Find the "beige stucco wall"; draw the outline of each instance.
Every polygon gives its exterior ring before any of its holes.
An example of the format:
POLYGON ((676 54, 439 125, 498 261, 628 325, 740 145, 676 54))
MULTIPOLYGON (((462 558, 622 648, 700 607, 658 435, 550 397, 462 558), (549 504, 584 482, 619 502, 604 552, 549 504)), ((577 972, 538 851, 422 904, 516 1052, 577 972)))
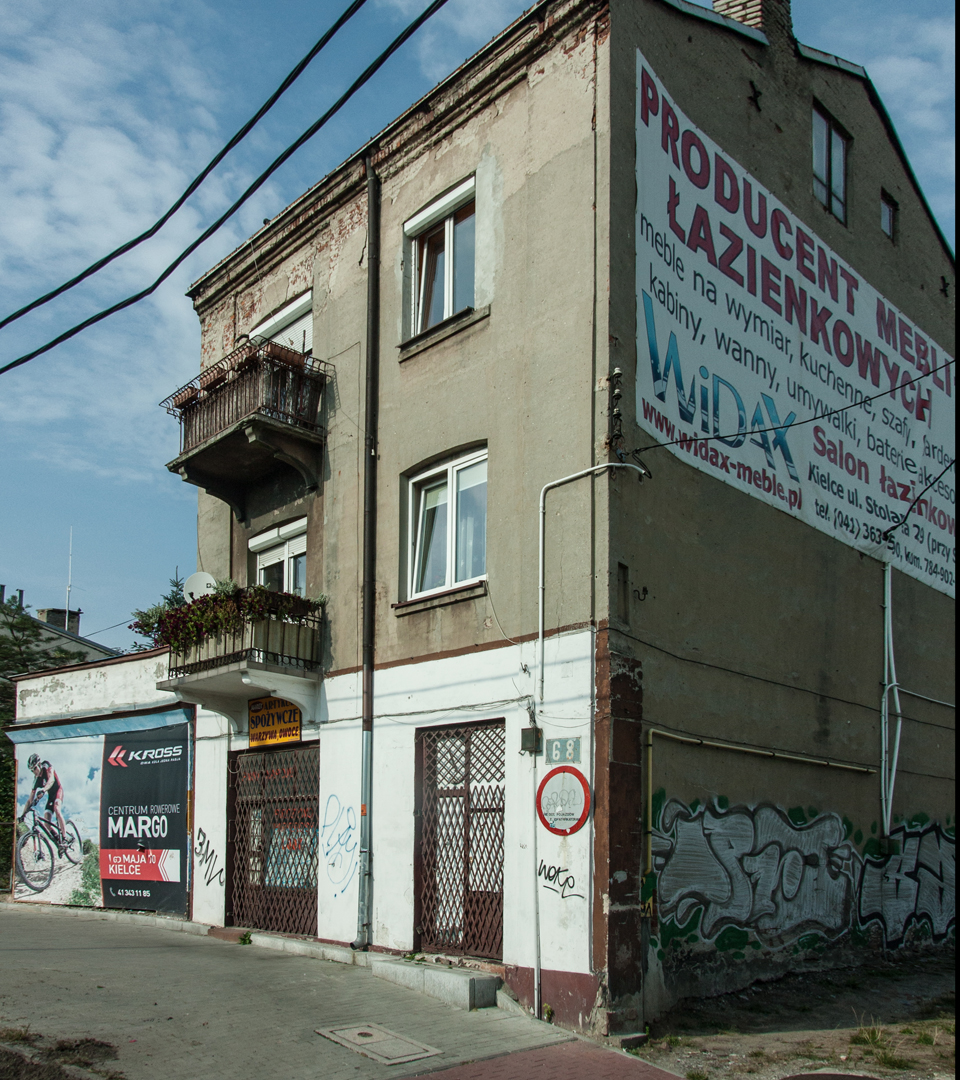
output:
MULTIPOLYGON (((456 94, 437 94, 435 123, 390 144, 399 148, 377 154, 377 170, 382 180, 381 247, 380 455, 379 459, 377 662, 387 663, 497 642, 509 637, 536 632, 537 500, 543 484, 596 463, 598 416, 602 440, 607 393, 595 370, 595 340, 606 341, 606 305, 597 297, 597 273, 606 278, 606 217, 595 214, 596 190, 606 195, 606 44, 602 29, 597 62, 594 33, 576 25, 543 36, 533 23, 514 49, 518 56, 534 37, 545 41, 527 64, 515 58, 464 117, 456 94), (423 465, 484 444, 489 450, 487 561, 489 594, 398 618, 392 605, 407 598, 404 507, 407 477, 423 465), (489 317, 401 362, 398 347, 410 333, 403 317, 410 283, 405 282, 403 223, 432 199, 471 174, 477 182, 477 308, 489 308, 489 317)), ((314 303, 314 357, 332 365, 323 408, 327 435, 322 493, 280 504, 242 526, 205 494, 200 495, 200 557, 206 570, 244 582, 251 564, 245 553, 248 537, 281 521, 309 513, 308 592, 328 595, 325 670, 336 672, 358 666, 363 416, 367 271, 366 195, 360 167, 351 167, 323 198, 308 195, 248 245, 238 253, 197 294, 204 364, 221 359, 242 334, 311 286, 314 303)), ((583 624, 595 617, 594 549, 605 537, 595 526, 604 485, 586 482, 552 495, 547 537, 548 627, 583 624)))

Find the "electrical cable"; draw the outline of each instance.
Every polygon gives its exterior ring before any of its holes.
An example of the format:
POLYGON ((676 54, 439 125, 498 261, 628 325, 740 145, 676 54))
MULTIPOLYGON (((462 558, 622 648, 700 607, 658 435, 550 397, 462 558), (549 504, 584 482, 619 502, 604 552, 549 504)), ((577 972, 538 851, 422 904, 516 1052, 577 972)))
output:
MULTIPOLYGON (((682 662, 694 664, 729 674, 762 682, 779 687, 815 696, 819 698, 859 708, 877 714, 881 712, 878 707, 828 694, 801 686, 794 685, 767 677, 753 674, 695 658, 680 655, 623 630, 613 628, 612 632, 622 635, 665 655, 682 662)), ((902 714, 903 718, 922 725, 934 727, 944 730, 955 731, 954 727, 920 719, 902 714)), ((610 633, 612 629, 608 627, 605 632, 610 633)))
POLYGON ((66 292, 100 270, 119 257, 155 235, 181 207, 232 149, 236 147, 266 114, 339 30, 357 13, 368 0, 354 0, 350 5, 287 76, 251 119, 246 122, 194 179, 166 212, 148 229, 95 262, 66 282, 0 320, 0 329, 66 292))
MULTIPOLYGON (((836 415, 897 392, 908 386, 913 385, 937 372, 953 365, 956 361, 952 359, 910 380, 906 380, 891 389, 862 399, 849 405, 815 415, 806 419, 759 429, 751 429, 750 435, 775 432, 783 432, 836 415)), ((722 441, 736 438, 747 433, 739 431, 731 434, 697 435, 686 438, 663 442, 656 442, 644 447, 638 447, 630 453, 634 456, 655 449, 664 448, 676 445, 687 444, 692 440, 703 442, 718 440, 722 441)))
POLYGON ((902 526, 907 520, 912 510, 931 487, 941 479, 950 468, 954 466, 956 458, 953 458, 936 477, 932 479, 913 501, 904 514, 902 521, 890 527, 881 534, 884 540, 888 539, 892 533, 902 526))
POLYGON ((47 352, 91 326, 151 295, 176 269, 186 258, 221 227, 266 181, 278 169, 305 143, 322 128, 418 29, 450 0, 435 0, 415 18, 365 70, 339 99, 312 125, 287 147, 226 211, 179 255, 150 286, 84 320, 44 345, 0 367, 1 375, 47 352))

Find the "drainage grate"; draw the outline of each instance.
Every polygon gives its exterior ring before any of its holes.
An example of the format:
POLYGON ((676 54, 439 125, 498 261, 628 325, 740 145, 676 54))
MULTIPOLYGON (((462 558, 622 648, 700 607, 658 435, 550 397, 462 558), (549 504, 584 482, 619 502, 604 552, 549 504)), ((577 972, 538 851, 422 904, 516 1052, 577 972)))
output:
POLYGON ((405 1063, 441 1054, 441 1050, 414 1041, 375 1024, 357 1026, 347 1025, 332 1029, 316 1029, 316 1033, 347 1048, 355 1051, 380 1063, 388 1065, 405 1063))

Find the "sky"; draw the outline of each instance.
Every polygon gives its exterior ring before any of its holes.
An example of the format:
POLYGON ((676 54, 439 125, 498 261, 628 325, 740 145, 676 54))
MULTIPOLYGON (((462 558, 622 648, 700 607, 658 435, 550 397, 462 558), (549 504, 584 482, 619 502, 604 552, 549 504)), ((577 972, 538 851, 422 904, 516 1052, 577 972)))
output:
MULTIPOLYGON (((196 490, 163 468, 178 452, 178 424, 156 404, 198 372, 200 327, 185 292, 189 284, 391 121, 523 11, 531 0, 451 0, 317 136, 297 153, 217 235, 209 240, 148 300, 99 324, 29 364, 0 376, 0 581, 34 608, 65 606, 70 528, 73 532, 71 608, 82 608, 81 633, 119 650, 131 647, 130 612, 157 602, 174 573, 191 574, 196 563, 196 490)), ((138 0, 0 0, 0 276, 0 318, 53 287, 155 221, 230 136, 248 119, 346 6, 347 0, 138 0)), ((37 346, 90 314, 146 285, 332 102, 420 9, 427 0, 369 0, 361 11, 159 235, 63 297, 0 331, 0 365, 37 346)), ((798 40, 865 66, 886 104, 930 205, 951 245, 955 244, 955 6, 946 0, 792 0, 798 40)))

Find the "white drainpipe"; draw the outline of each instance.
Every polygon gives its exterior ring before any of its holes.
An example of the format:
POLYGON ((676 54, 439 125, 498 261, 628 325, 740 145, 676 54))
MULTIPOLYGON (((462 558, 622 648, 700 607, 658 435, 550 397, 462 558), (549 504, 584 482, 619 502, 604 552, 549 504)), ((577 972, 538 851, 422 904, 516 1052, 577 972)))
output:
MULTIPOLYGON (((547 491, 583 477, 610 469, 627 468, 638 472, 641 482, 644 476, 650 477, 651 473, 644 467, 623 462, 613 462, 592 467, 549 483, 542 488, 539 501, 539 561, 538 584, 538 631, 539 701, 543 703, 545 670, 544 658, 545 610, 545 499, 547 491)), ((536 754, 533 754, 534 807, 533 820, 534 824, 533 841, 534 873, 534 930, 535 936, 534 967, 534 1016, 539 1019, 541 1011, 541 965, 538 860, 538 833, 539 825, 535 803, 537 784, 536 754)), ((593 725, 591 721, 590 737, 591 781, 592 775, 593 725)))

